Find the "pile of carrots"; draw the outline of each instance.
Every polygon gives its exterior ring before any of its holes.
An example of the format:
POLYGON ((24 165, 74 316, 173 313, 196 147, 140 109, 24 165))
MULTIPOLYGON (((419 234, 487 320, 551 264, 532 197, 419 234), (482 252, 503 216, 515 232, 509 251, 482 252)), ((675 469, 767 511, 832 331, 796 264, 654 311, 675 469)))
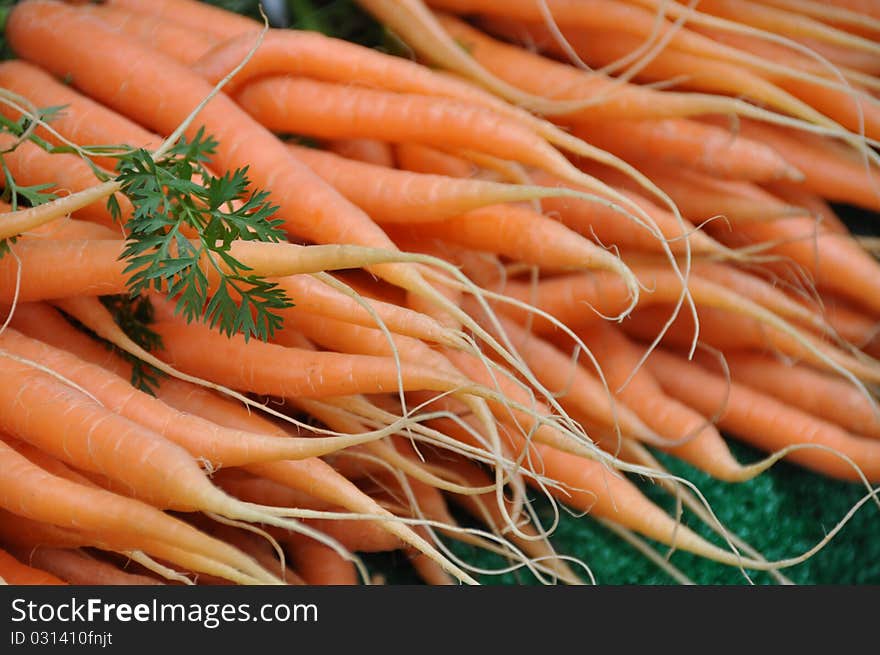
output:
MULTIPOLYGON (((844 516, 813 549, 771 561, 717 519, 696 484, 663 468, 660 451, 732 486, 761 475, 780 460, 865 488, 853 512, 880 509, 880 411, 875 387, 880 381, 880 269, 870 240, 854 236, 835 212, 840 203, 880 212, 880 10, 858 0, 703 0, 695 6, 666 0, 357 0, 407 47, 407 58, 310 31, 280 28, 194 0, 21 1, 9 13, 4 37, 15 58, 0 62, 0 113, 23 134, 2 133, 3 184, 10 202, 0 219, 0 573, 8 584, 355 584, 381 581, 362 555, 399 550, 426 584, 474 583, 506 570, 524 570, 543 583, 595 583, 589 564, 556 551, 552 532, 563 508, 599 521, 681 583, 692 581, 663 555, 670 548, 789 583, 784 572, 829 544, 850 516, 844 516), (151 211, 116 176, 115 151, 142 149, 155 160, 203 132, 217 141, 204 170, 216 180, 244 170, 253 190, 266 192, 286 241, 231 240, 228 252, 288 297, 275 330, 245 332, 254 319, 243 304, 234 330, 218 330, 215 314, 185 315, 173 284, 139 290, 156 343, 140 343, 105 300, 130 293, 132 220, 149 220, 151 211), (637 483, 646 479, 673 498, 684 513, 716 534, 711 542, 646 496, 637 483), (487 572, 461 555, 457 543, 495 554, 507 564, 487 572), (729 437, 767 453, 762 461, 742 463, 730 451, 729 437), (54 192, 56 199, 30 204, 20 188, 54 192), (133 376, 147 365, 156 384, 142 389, 133 376), (556 512, 537 511, 536 498, 556 512)), ((216 293, 223 262, 205 262, 205 293, 216 293)), ((176 244, 200 236, 183 229, 176 244)), ((178 266, 171 251, 161 265, 178 266)))

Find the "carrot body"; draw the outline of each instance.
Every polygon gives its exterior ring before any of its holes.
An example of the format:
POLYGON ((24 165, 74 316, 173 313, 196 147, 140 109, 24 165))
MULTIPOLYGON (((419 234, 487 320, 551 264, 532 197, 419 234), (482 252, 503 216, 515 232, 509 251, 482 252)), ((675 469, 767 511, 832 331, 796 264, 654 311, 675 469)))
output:
MULTIPOLYGON (((734 382, 730 384, 723 378, 673 355, 659 351, 647 361, 666 392, 693 407, 705 416, 711 416, 719 412, 718 425, 741 439, 771 453, 791 445, 800 444, 814 444, 843 453, 855 462, 870 481, 875 482, 880 478, 880 444, 876 440, 858 438, 835 425, 816 418, 771 397, 734 382)), ((793 451, 786 458, 829 476, 856 481, 860 479, 852 465, 826 450, 807 448, 793 451)))
POLYGON ((357 572, 351 562, 347 561, 329 547, 310 539, 291 536, 285 542, 298 574, 310 585, 357 585, 359 581, 357 572))
MULTIPOLYGON (((120 33, 150 45, 150 47, 189 66, 195 64, 205 53, 214 48, 222 37, 216 34, 216 27, 204 23, 193 25, 186 23, 186 15, 165 17, 161 7, 147 8, 141 4, 129 3, 132 7, 115 0, 98 5, 90 5, 80 11, 88 11, 120 33), (140 13, 145 9, 158 13, 140 13), (180 47, 184 42, 187 47, 180 47)), ((245 19, 240 22, 234 19, 230 20, 228 15, 234 12, 216 12, 210 12, 212 21, 229 25, 221 31, 246 32, 254 33, 259 31, 260 26, 245 19)))
POLYGON ((412 94, 401 94, 285 76, 258 79, 248 85, 235 96, 237 102, 260 123, 274 131, 300 133, 323 138, 340 138, 365 137, 397 142, 417 142, 449 149, 471 150, 478 143, 482 152, 504 159, 509 159, 551 170, 565 161, 561 154, 535 133, 514 120, 480 105, 452 99, 412 94))
POLYGON ((688 119, 672 118, 655 121, 634 121, 630 120, 578 122, 575 126, 574 134, 596 146, 603 148, 637 165, 646 160, 662 167, 689 167, 718 177, 764 182, 787 178, 800 179, 799 174, 784 158, 765 143, 740 136, 733 136, 724 129, 705 129, 707 125, 688 119))
POLYGON ((159 0, 145 4, 139 0, 110 0, 110 6, 130 11, 144 13, 182 24, 194 30, 204 31, 221 39, 249 32, 258 32, 261 25, 252 19, 230 11, 194 0, 159 0))
MULTIPOLYGON (((89 166, 76 155, 63 153, 50 154, 35 144, 28 142, 23 142, 12 151, 4 153, 3 160, 17 185, 24 186, 47 184, 51 185, 48 190, 60 195, 67 195, 86 190, 100 183, 89 166)), ((95 202, 73 213, 78 218, 94 221, 106 226, 116 225, 105 202, 95 202)), ((120 205, 121 214, 124 218, 129 215, 131 210, 129 201, 118 193, 116 197, 120 205)))
POLYGON ((618 257, 558 222, 531 209, 514 205, 493 205, 473 210, 441 222, 404 227, 399 231, 427 239, 438 238, 473 249, 503 255, 516 261, 556 270, 576 269, 594 269, 613 271, 628 282, 630 276, 625 266, 618 257))
POLYGON ((444 220, 484 206, 507 202, 516 202, 554 194, 552 189, 541 189, 535 186, 503 184, 480 180, 463 180, 440 175, 431 175, 381 168, 377 166, 348 160, 320 150, 291 146, 292 151, 321 177, 380 223, 403 223, 444 220), (373 184, 363 185, 364 179, 375 180, 373 184))
MULTIPOLYGON (((96 397, 104 406, 137 423, 151 429, 182 446, 195 457, 203 458, 217 466, 237 466, 248 463, 322 455, 320 444, 325 444, 329 452, 336 449, 332 442, 307 438, 279 438, 263 434, 226 428, 201 418, 176 411, 160 400, 136 389, 126 380, 63 351, 22 336, 10 329, 0 335, 0 347, 27 359, 38 362, 78 384, 96 397)), ((343 447, 343 441, 337 441, 339 447, 343 447)))
POLYGON ((393 147, 387 143, 379 140, 363 138, 359 139, 344 139, 332 140, 324 144, 327 150, 347 159, 392 169, 396 168, 395 163, 393 147))
POLYGON ((396 157, 400 169, 425 174, 433 174, 466 179, 474 177, 483 177, 485 171, 478 168, 473 162, 428 146, 417 143, 408 142, 394 145, 396 157))
POLYGON ((762 393, 772 396, 785 403, 843 428, 855 434, 876 438, 880 438, 880 421, 870 402, 856 389, 844 381, 801 365, 787 365, 781 361, 763 355, 744 353, 730 353, 725 357, 733 380, 762 393))
POLYGON ((848 235, 829 231, 812 219, 804 217, 790 217, 767 222, 757 222, 740 225, 734 233, 728 233, 710 224, 707 228, 721 240, 733 246, 761 243, 771 245, 768 251, 783 258, 781 263, 769 265, 785 274, 787 260, 792 262, 797 269, 808 274, 819 288, 830 291, 854 302, 873 313, 880 311, 880 265, 848 235))
POLYGON ((829 200, 859 205, 865 208, 880 211, 880 174, 875 165, 868 166, 858 155, 840 144, 811 134, 807 134, 776 126, 765 125, 744 118, 736 130, 745 137, 760 140, 772 147, 802 172, 805 178, 800 187, 816 193, 829 200))
POLYGON ((48 572, 37 568, 25 565, 20 562, 7 552, 0 548, 0 576, 7 584, 14 585, 66 585, 64 581, 48 572))
MULTIPOLYGON (((174 367, 225 385, 258 393, 290 397, 314 397, 395 391, 398 387, 398 371, 391 357, 355 356, 329 352, 311 352, 259 342, 245 343, 243 338, 228 338, 205 327, 166 322, 154 324, 153 329, 162 336, 165 349, 161 354, 174 367)), ((430 369, 403 363, 400 373, 405 389, 449 390, 456 387, 461 381, 430 369)))
POLYGON ((212 496, 213 487, 201 471, 193 458, 180 447, 137 425, 103 408, 82 393, 36 369, 3 357, 0 365, 11 389, 0 395, 4 408, 3 429, 12 435, 31 443, 78 468, 125 482, 133 492, 145 500, 160 507, 192 511, 212 496), (144 462, 133 466, 117 455, 118 450, 144 462))
POLYGON ((135 585, 142 586, 163 584, 150 576, 129 573, 108 562, 102 561, 86 554, 82 551, 72 549, 50 548, 34 548, 28 554, 29 560, 34 564, 56 575, 69 584, 78 585, 135 585))
POLYGON ((183 550, 194 554, 209 553, 220 561, 227 561, 243 567, 244 572, 257 572, 258 568, 249 560, 220 542, 211 539, 181 521, 175 519, 146 504, 99 489, 93 489, 53 476, 31 463, 4 443, 0 443, 0 503, 5 509, 28 518, 70 528, 108 534, 108 538, 130 543, 143 539, 152 540, 159 544, 177 543, 183 550))
POLYGON ((437 11, 436 16, 440 24, 462 45, 475 60, 502 79, 528 92, 555 99, 597 99, 580 111, 561 114, 559 120, 563 122, 576 118, 593 119, 608 118, 616 120, 624 116, 633 120, 659 118, 684 117, 705 112, 705 107, 686 94, 658 91, 633 84, 621 84, 606 76, 577 69, 567 64, 543 56, 531 50, 497 40, 459 19, 437 11))
POLYGON ((593 344, 596 357, 612 389, 616 391, 618 398, 659 434, 669 440, 672 445, 660 446, 665 450, 720 479, 729 480, 741 479, 745 473, 744 468, 736 461, 718 431, 701 416, 662 391, 656 379, 643 367, 633 374, 641 356, 640 350, 615 328, 601 324, 579 333, 586 343, 593 344))
MULTIPOLYGON (((828 120, 808 104, 752 71, 728 62, 666 47, 639 69, 638 80, 664 82, 672 78, 681 79, 680 88, 710 93, 744 97, 813 122, 824 123, 828 120)), ((643 46, 643 39, 628 33, 618 25, 600 31, 584 28, 566 30, 565 37, 579 55, 588 65, 600 67, 613 63, 643 46)), ((518 41, 527 40, 537 44, 539 48, 557 56, 566 56, 544 24, 519 22, 495 17, 480 21, 489 31, 518 41)))
MULTIPOLYGON (((66 109, 54 117, 51 126, 64 137, 82 146, 107 145, 125 145, 129 147, 153 149, 159 146, 161 140, 158 136, 129 119, 60 82, 47 71, 32 63, 21 60, 10 60, 0 63, 0 85, 27 98, 38 107, 64 105, 66 109)), ((94 158, 95 163, 112 170, 115 165, 115 159, 100 156, 94 158)), ((58 146, 61 142, 43 129, 37 132, 58 146)), ((9 116, 15 116, 11 109, 4 108, 4 113, 9 116)))

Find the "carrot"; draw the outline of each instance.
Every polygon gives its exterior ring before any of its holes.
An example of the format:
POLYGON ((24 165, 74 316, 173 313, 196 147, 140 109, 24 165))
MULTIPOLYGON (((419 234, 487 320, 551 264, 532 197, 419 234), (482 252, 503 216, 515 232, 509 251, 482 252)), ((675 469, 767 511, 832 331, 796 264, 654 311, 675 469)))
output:
POLYGON ((339 139, 323 143, 324 147, 329 151, 341 157, 348 159, 391 169, 395 168, 394 152, 392 146, 388 143, 373 139, 339 139))
POLYGON ((391 357, 352 356, 329 352, 310 352, 259 342, 248 343, 246 349, 244 340, 234 337, 230 339, 204 327, 165 322, 152 325, 154 331, 162 337, 165 348, 160 355, 173 366, 231 387, 245 388, 255 393, 294 397, 316 397, 357 393, 377 393, 396 390, 399 378, 403 381, 404 389, 430 389, 444 391, 468 385, 466 380, 456 379, 450 375, 404 362, 399 372, 391 357))
MULTIPOLYGON (((438 12, 437 17, 440 24, 463 45, 474 59, 504 80, 529 92, 551 97, 580 98, 581 107, 571 112, 560 112, 569 119, 600 120, 604 118, 612 121, 675 118, 682 118, 708 114, 749 116, 768 123, 793 125, 799 123, 784 115, 768 111, 740 99, 748 87, 746 82, 739 83, 736 97, 703 93, 678 93, 630 84, 623 79, 608 78, 599 72, 585 71, 542 56, 528 49, 499 42, 453 17, 438 12)), ((553 48, 557 45, 547 31, 536 25, 522 26, 496 18, 484 21, 494 30, 518 40, 528 33, 527 40, 540 46, 553 48)), ((662 61, 655 63, 656 78, 674 77, 675 73, 658 68, 662 61)), ((698 82, 710 83, 712 78, 706 66, 700 66, 706 77, 699 77, 698 82)), ((667 51, 662 54, 673 63, 681 55, 667 51)), ((696 69, 692 65, 682 82, 688 83, 696 69)), ((735 77, 740 74, 736 68, 727 68, 728 77, 735 77)), ((620 49, 614 56, 608 55, 605 62, 627 53, 620 49)), ((600 46, 595 41, 581 44, 583 48, 600 46)), ((776 96, 778 91, 764 88, 765 95, 776 96)), ((679 73, 686 68, 686 63, 681 61, 679 73)), ((708 86, 709 91, 717 91, 719 87, 708 86)), ((800 124, 799 128, 808 129, 808 125, 800 124)), ((700 64, 701 60, 693 60, 691 64, 700 64)), ((655 70, 647 63, 649 73, 655 70)))
POLYGON ((497 181, 497 174, 481 169, 471 161, 422 144, 407 142, 394 145, 396 157, 400 169, 417 173, 429 174, 466 179, 474 177, 485 179, 492 177, 492 181, 497 181))
POLYGON ((502 318, 498 322, 524 360, 534 372, 543 385, 559 398, 560 403, 576 420, 587 417, 591 421, 595 421, 615 429, 619 427, 623 434, 645 441, 656 441, 661 440, 638 416, 625 407, 614 402, 608 389, 585 367, 580 365, 553 344, 526 330, 513 321, 502 318))
MULTIPOLYGON (((249 555, 266 569, 279 576, 287 585, 302 585, 306 582, 295 572, 289 568, 286 558, 282 561, 281 554, 274 549, 280 549, 280 543, 273 544, 263 535, 258 535, 252 532, 229 525, 219 523, 205 520, 200 518, 198 527, 249 555)), ((270 539, 275 539, 270 535, 270 539)), ((203 579, 198 582, 203 583, 203 579)))
POLYGON ((346 437, 339 440, 335 438, 295 437, 279 438, 263 434, 224 428, 206 420, 176 411, 161 401, 132 387, 128 381, 95 365, 83 361, 63 351, 22 336, 14 330, 8 328, 0 337, 0 347, 30 361, 38 362, 77 384, 90 393, 106 407, 135 422, 153 430, 187 449, 192 455, 210 462, 215 466, 239 466, 246 463, 319 456, 340 448, 363 442, 362 438, 346 437))
POLYGON ((163 583, 149 576, 129 573, 105 561, 98 559, 79 549, 43 548, 35 548, 21 555, 33 564, 56 575, 69 584, 78 585, 158 585, 163 583))
POLYGON ((478 143, 480 151, 504 159, 511 159, 542 168, 581 183, 583 179, 572 175, 569 162, 540 136, 519 123, 480 105, 441 97, 395 93, 288 76, 256 79, 236 94, 236 101, 261 124, 276 132, 294 132, 322 138, 339 138, 366 137, 398 142, 416 142, 448 149, 472 150, 478 143))
MULTIPOLYGON (((291 460, 249 465, 246 469, 255 475, 267 478, 290 489, 305 492, 326 502, 365 514, 383 514, 381 507, 358 490, 352 483, 338 475, 332 468, 319 459, 310 458, 296 461, 291 460)), ((173 407, 230 428, 271 435, 288 436, 285 430, 226 398, 218 397, 208 390, 173 378, 162 379, 158 392, 159 397, 173 407)), ((68 348, 80 356, 127 375, 130 366, 83 334, 75 330, 48 307, 25 304, 20 305, 13 322, 32 334, 55 345, 68 348)), ((380 521, 379 526, 423 551, 430 551, 431 547, 417 538, 408 527, 392 520, 380 521)))
MULTIPOLYGON (((540 444, 531 444, 528 448, 532 453, 530 465, 560 485, 547 488, 553 496, 573 509, 600 518, 606 518, 662 543, 723 563, 757 569, 766 569, 787 565, 789 561, 772 563, 760 562, 738 557, 706 542, 685 526, 677 522, 646 498, 639 489, 619 473, 610 471, 601 464, 540 444)), ((470 438, 461 427, 447 420, 442 420, 443 429, 464 441, 470 438)), ((520 450, 526 447, 520 438, 506 431, 506 435, 520 450)))
POLYGON ((357 573, 351 563, 339 556, 335 551, 316 541, 292 535, 285 543, 298 573, 309 585, 358 585, 358 578, 357 573))
MULTIPOLYGON (((97 5, 82 7, 79 11, 88 11, 121 34, 149 44, 153 48, 189 66, 194 64, 224 37, 216 33, 216 28, 203 22, 195 24, 187 24, 185 16, 173 16, 173 21, 163 16, 163 8, 158 6, 150 8, 151 13, 140 13, 146 7, 133 3, 127 3, 114 1, 97 5), (187 47, 181 47, 181 43, 185 43, 187 47)), ((228 25, 237 33, 258 33, 261 25, 248 21, 243 16, 241 21, 234 18, 230 20, 229 14, 238 15, 231 12, 210 11, 214 7, 208 7, 208 13, 212 21, 220 20, 222 24, 228 25)), ((167 12, 171 7, 164 7, 167 12)))
POLYGON ((803 173, 805 177, 801 185, 803 189, 814 192, 829 200, 855 204, 865 208, 880 211, 880 174, 875 166, 868 167, 864 161, 839 144, 811 135, 793 132, 777 126, 766 126, 744 119, 737 128, 738 132, 746 137, 762 141, 770 145, 803 173))
POLYGON ((189 560, 212 566, 213 571, 221 571, 232 580, 270 582, 274 579, 236 551, 203 535, 182 522, 175 519, 146 504, 102 490, 89 488, 52 475, 35 466, 4 443, 0 443, 0 459, 3 463, 0 476, 0 503, 5 509, 28 518, 70 528, 121 535, 127 540, 145 538, 160 544, 178 543, 183 548, 174 550, 179 555, 191 553, 189 560))
MULTIPOLYGON (((18 245, 17 252, 22 264, 4 258, 0 263, 0 281, 4 292, 0 297, 9 301, 15 288, 14 280, 21 275, 20 300, 31 300, 88 295, 125 294, 132 271, 126 272, 127 262, 121 258, 126 244, 121 240, 98 240, 34 240, 18 245), (59 279, 62 268, 71 271, 66 280, 59 279)), ((291 243, 268 243, 253 241, 236 240, 231 243, 228 252, 230 256, 246 263, 254 274, 270 277, 291 275, 301 273, 318 273, 328 270, 358 267, 367 262, 386 262, 419 259, 395 249, 385 250, 346 245, 299 246, 291 243)), ((218 274, 215 267, 226 267, 223 263, 206 257, 203 265, 211 288, 217 284, 218 274)), ((199 249, 199 243, 194 241, 194 248, 199 249)))
MULTIPOLYGON (((319 501, 302 492, 267 479, 263 479, 248 475, 243 478, 239 476, 230 480, 228 477, 219 485, 239 499, 254 503, 279 507, 305 507, 322 511, 340 511, 340 506, 319 501)), ((330 520, 308 519, 303 521, 325 534, 332 537, 346 548, 353 551, 378 552, 399 548, 402 543, 399 538, 386 530, 377 521, 337 519, 330 520)), ((275 535, 279 537, 287 533, 275 530, 275 535)))
MULTIPOLYGON (((755 27, 767 32, 789 35, 795 37, 809 37, 856 50, 878 54, 880 51, 874 42, 838 30, 797 12, 785 11, 751 1, 733 3, 728 0, 710 0, 700 5, 700 11, 734 22, 755 27)), ((655 4, 653 0, 647 4, 655 4)))
POLYGON ((861 436, 880 438, 880 424, 874 407, 850 385, 836 378, 799 364, 791 364, 763 355, 744 352, 740 353, 728 353, 725 358, 733 381, 774 397, 783 402, 861 436))
MULTIPOLYGON (((828 371, 827 362, 818 360, 814 354, 805 350, 797 343, 786 336, 751 319, 733 314, 729 311, 706 307, 699 311, 700 329, 700 338, 704 343, 723 351, 735 349, 760 349, 781 354, 808 364, 816 369, 828 371)), ((621 325, 632 337, 644 340, 653 340, 661 327, 665 325, 669 317, 669 308, 661 306, 639 309, 621 325)), ((864 380, 871 380, 875 375, 869 371, 872 360, 865 361, 865 357, 854 358, 821 341, 808 337, 815 349, 842 363, 864 380)), ((664 343, 681 348, 691 348, 694 328, 689 318, 678 317, 663 337, 664 343)))
MULTIPOLYGON (((297 298, 296 307, 279 312, 286 322, 294 313, 303 312, 343 320, 367 327, 376 327, 375 317, 362 305, 352 298, 310 276, 299 275, 279 278, 275 281, 293 298, 297 298)), ((366 302, 392 332, 435 343, 441 343, 453 346, 457 345, 457 340, 451 340, 443 326, 433 319, 420 312, 377 300, 370 300, 366 302)))
MULTIPOLYGON (((548 539, 538 539, 539 531, 535 526, 526 524, 520 528, 531 538, 522 538, 512 534, 508 538, 521 550, 531 556, 536 565, 557 576, 561 580, 569 584, 581 584, 581 580, 568 564, 565 559, 559 556, 553 548, 548 539)), ((463 508, 476 519, 484 523, 494 531, 503 531, 504 519, 491 499, 484 494, 479 496, 468 494, 449 494, 450 501, 463 508)), ((465 484, 475 487, 485 486, 489 480, 485 472, 477 466, 459 457, 453 458, 446 457, 433 463, 442 468, 444 475, 449 475, 465 484)))
POLYGON ((600 324, 578 332, 586 341, 595 345, 596 357, 611 387, 616 390, 621 402, 632 410, 653 429, 668 440, 662 449, 720 479, 731 481, 749 479, 762 469, 738 464, 718 431, 701 416, 676 401, 675 397, 661 391, 660 386, 651 374, 643 368, 636 371, 640 356, 638 348, 613 327, 600 324))
MULTIPOLYGON (((64 153, 50 154, 35 144, 24 141, 13 150, 4 153, 3 162, 18 185, 25 186, 46 184, 50 185, 47 190, 62 196, 67 196, 93 189, 99 182, 90 166, 75 155, 64 153)), ((94 221, 107 226, 113 226, 114 222, 104 202, 99 200, 75 209, 65 208, 65 213, 71 213, 77 218, 94 221)), ((116 197, 120 205, 120 212, 123 217, 129 216, 131 208, 127 199, 119 193, 116 197)))
POLYGON ((848 9, 846 0, 841 2, 823 3, 812 0, 763 0, 764 4, 778 7, 789 10, 793 10, 842 28, 854 33, 880 31, 880 11, 873 19, 870 14, 874 9, 869 2, 851 1, 848 9))
POLYGON ((26 411, 17 416, 8 416, 4 426, 9 432, 46 450, 61 459, 97 475, 103 485, 148 501, 160 507, 189 511, 198 509, 235 519, 257 521, 285 528, 313 532, 304 526, 279 515, 298 512, 291 509, 280 513, 237 501, 214 486, 188 453, 159 435, 106 410, 83 393, 26 364, 16 363, 6 353, 6 375, 21 389, 17 400, 7 398, 4 402, 20 402, 26 407, 33 402, 32 394, 48 394, 49 400, 42 403, 39 417, 26 411), (150 454, 149 463, 133 465, 113 453, 120 449, 139 458, 142 451, 150 454), (58 415, 59 411, 67 417, 59 433, 58 415))
MULTIPOLYGON (((763 244, 767 253, 793 263, 798 271, 807 274, 819 289, 832 292, 852 301, 858 305, 873 313, 880 311, 880 297, 877 293, 878 275, 878 263, 859 246, 850 235, 837 233, 827 230, 810 218, 802 217, 790 217, 762 223, 754 222, 739 226, 735 232, 727 234, 710 224, 709 229, 722 241, 734 247, 752 244, 763 244)), ((773 270, 785 269, 781 264, 773 270)))
MULTIPOLYGON (((813 327, 822 326, 822 322, 806 309, 759 279, 723 265, 700 262, 694 265, 695 274, 690 281, 692 293, 701 310, 708 307, 721 308, 753 317, 763 323, 774 324, 780 317, 813 327)), ((617 313, 619 307, 627 302, 625 290, 605 273, 594 273, 561 275, 543 280, 534 285, 525 282, 509 281, 503 292, 513 298, 531 302, 537 307, 569 325, 582 325, 594 322, 597 316, 617 313)), ((678 282, 672 274, 648 260, 640 262, 637 257, 631 257, 632 269, 648 291, 641 296, 639 308, 655 304, 665 304, 673 301, 677 294, 678 282)), ((502 311, 524 319, 526 311, 517 307, 502 308, 502 311)), ((545 332, 551 329, 549 322, 541 318, 535 318, 535 327, 545 332)))
POLYGON ((260 24, 251 19, 236 13, 193 0, 159 0, 146 4, 136 0, 110 0, 110 6, 130 11, 147 13, 182 24, 194 30, 204 31, 221 39, 248 32, 259 32, 260 24))
MULTIPOLYGON (((682 79, 681 87, 698 91, 743 97, 821 128, 823 132, 845 136, 839 125, 797 97, 749 70, 724 61, 687 52, 666 48, 639 68, 639 77, 644 80, 663 82, 671 78, 682 79)), ((566 30, 566 39, 577 53, 590 65, 604 66, 626 56, 642 45, 642 39, 624 31, 622 26, 614 26, 600 32, 584 28, 566 30)), ((491 32, 518 40, 526 37, 551 54, 565 54, 544 26, 536 23, 522 23, 493 17, 480 22, 491 32)), ((851 143, 858 145, 858 140, 850 139, 851 143)))
POLYGON ((764 188, 775 196, 793 207, 800 207, 806 209, 812 217, 816 218, 826 229, 840 233, 848 233, 849 229, 844 222, 837 214, 831 206, 829 202, 819 195, 805 190, 800 185, 781 182, 762 185, 764 188))
MULTIPOLYGON (((599 0, 588 0, 580 2, 569 0, 546 0, 546 8, 560 28, 586 28, 594 31, 619 30, 633 38, 646 39, 653 35, 668 42, 668 48, 674 50, 770 75, 789 78, 818 79, 782 63, 764 60, 757 56, 718 43, 686 27, 677 26, 664 18, 657 20, 655 1, 648 2, 650 8, 645 8, 599 0)), ((482 13, 538 23, 545 20, 540 7, 525 0, 517 0, 500 6, 490 0, 428 0, 431 6, 460 13, 482 13)), ((674 3, 668 7, 671 16, 677 17, 686 13, 689 19, 698 22, 701 15, 674 3)))
POLYGON ((517 202, 550 196, 567 195, 567 190, 533 185, 500 184, 482 180, 464 180, 438 175, 430 175, 383 168, 373 165, 347 160, 324 151, 296 146, 290 146, 295 155, 330 184, 380 223, 401 223, 444 220, 483 206, 509 202, 517 202), (375 180, 375 184, 363 185, 364 178, 375 180))
POLYGON ((65 529, 46 523, 31 520, 4 510, 0 508, 0 541, 10 546, 27 547, 47 546, 51 547, 74 548, 79 547, 84 541, 83 537, 72 530, 65 529))
POLYGON ((666 392, 693 407, 703 415, 713 415, 719 412, 718 425, 739 438, 768 452, 777 452, 789 446, 805 444, 822 446, 822 449, 808 448, 794 450, 784 456, 789 460, 826 475, 852 481, 862 480, 858 472, 851 464, 834 453, 840 453, 851 459, 859 468, 869 481, 876 482, 880 477, 880 444, 875 440, 856 437, 835 425, 814 417, 773 398, 711 373, 674 355, 657 350, 647 362, 666 392))
POLYGON ((511 205, 493 205, 474 210, 439 223, 428 223, 403 227, 390 232, 395 235, 399 233, 417 235, 421 238, 438 238, 470 248, 499 254, 524 263, 557 270, 577 270, 590 269, 611 272, 620 277, 627 289, 628 302, 619 316, 628 312, 638 301, 640 290, 633 275, 617 256, 583 237, 558 222, 530 209, 511 205), (498 240, 498 234, 505 236, 498 240))
MULTIPOLYGON (((64 105, 66 110, 55 115, 51 124, 53 130, 66 139, 85 146, 114 144, 151 150, 159 146, 161 139, 154 133, 59 81, 46 70, 27 61, 14 59, 0 63, 0 85, 25 97, 38 107, 64 105)), ((112 157, 96 156, 91 159, 95 164, 112 170, 116 162, 112 157)), ((64 143, 56 135, 41 127, 37 133, 56 145, 64 143)), ((10 108, 3 106, 3 113, 11 118, 18 118, 10 108)))
POLYGON ((722 129, 706 129, 707 125, 689 119, 672 118, 657 121, 609 120, 579 121, 574 125, 574 135, 609 151, 636 165, 647 160, 659 167, 687 167, 718 177, 763 182, 785 179, 800 181, 804 177, 777 152, 763 142, 733 135, 722 129))
POLYGON ((65 582, 50 573, 40 569, 25 565, 18 561, 14 557, 4 550, 0 549, 0 576, 7 584, 14 585, 65 585, 65 582))

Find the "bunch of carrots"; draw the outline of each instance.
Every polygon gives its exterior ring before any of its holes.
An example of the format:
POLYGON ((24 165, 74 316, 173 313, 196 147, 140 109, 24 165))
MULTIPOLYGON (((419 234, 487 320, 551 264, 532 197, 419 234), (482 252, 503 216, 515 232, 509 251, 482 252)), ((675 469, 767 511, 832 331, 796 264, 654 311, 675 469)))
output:
POLYGON ((880 212, 880 11, 856 0, 703 0, 696 5, 667 0, 358 0, 359 6, 393 33, 404 57, 312 31, 281 28, 195 0, 20 1, 9 11, 3 36, 14 57, 0 63, 0 162, 4 201, 0 222, 0 578, 10 584, 350 584, 381 581, 363 555, 399 551, 427 584, 473 583, 507 571, 525 571, 542 584, 596 582, 588 562, 556 551, 553 534, 563 510, 600 522, 679 582, 691 582, 662 552, 674 549, 787 584, 785 572, 825 547, 864 504, 880 505, 880 410, 875 389, 880 379, 880 269, 870 240, 854 236, 835 211, 840 203, 880 212), (863 487, 864 495, 813 548, 771 561, 719 520, 695 483, 665 469, 660 452, 732 486, 755 478, 781 460, 863 487), (742 463, 729 450, 729 436, 766 453, 761 461, 742 463), (462 554, 461 545, 499 557, 503 566, 490 572, 462 554), (665 510, 636 484, 646 480, 674 500, 678 511, 665 510))

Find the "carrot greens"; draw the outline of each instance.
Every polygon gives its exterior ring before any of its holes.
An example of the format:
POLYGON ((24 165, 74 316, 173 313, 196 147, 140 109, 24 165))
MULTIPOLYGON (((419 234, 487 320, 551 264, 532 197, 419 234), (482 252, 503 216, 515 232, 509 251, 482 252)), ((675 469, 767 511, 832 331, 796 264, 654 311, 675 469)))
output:
MULTIPOLYGON (((167 156, 156 162, 147 150, 140 149, 121 157, 118 168, 122 191, 135 206, 131 217, 125 224, 128 240, 123 256, 129 261, 125 273, 133 273, 128 283, 133 295, 149 289, 164 290, 177 301, 176 309, 189 321, 201 318, 227 335, 242 333, 247 339, 254 335, 266 341, 283 322, 277 312, 293 305, 278 284, 249 273, 251 269, 228 253, 233 240, 283 241, 287 239, 281 228, 282 221, 272 218, 277 208, 268 202, 268 192, 250 190, 246 167, 217 177, 204 166, 218 143, 200 128, 191 141, 184 138, 167 152, 167 156), (203 264, 205 260, 219 275, 218 287, 211 295, 208 273, 203 264), (191 240, 186 227, 195 232, 197 239, 191 240)), ((122 219, 119 203, 112 195, 107 204, 115 218, 122 219)))

